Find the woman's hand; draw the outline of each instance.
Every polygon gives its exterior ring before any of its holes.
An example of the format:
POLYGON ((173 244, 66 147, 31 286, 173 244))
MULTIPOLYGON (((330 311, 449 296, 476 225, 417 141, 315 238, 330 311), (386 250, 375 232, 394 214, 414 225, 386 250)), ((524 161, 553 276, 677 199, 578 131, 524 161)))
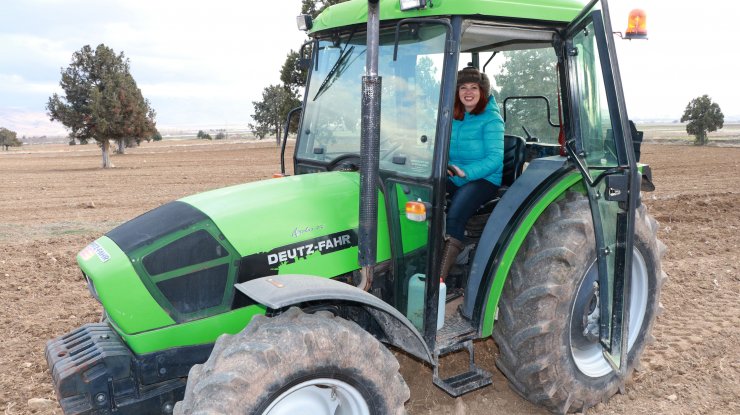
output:
POLYGON ((456 176, 464 178, 466 175, 464 171, 460 168, 457 166, 453 164, 448 164, 447 169, 448 175, 451 176, 456 176))

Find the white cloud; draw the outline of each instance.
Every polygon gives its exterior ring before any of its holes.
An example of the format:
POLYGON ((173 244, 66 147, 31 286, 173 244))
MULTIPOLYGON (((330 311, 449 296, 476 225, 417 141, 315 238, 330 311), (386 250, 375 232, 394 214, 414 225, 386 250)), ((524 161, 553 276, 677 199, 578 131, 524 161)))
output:
POLYGON ((65 51, 63 47, 64 43, 60 41, 39 36, 24 34, 0 33, 0 53, 4 62, 10 64, 23 60, 23 63, 49 65, 50 62, 54 62, 64 59, 69 60, 70 54, 65 51))
POLYGON ((44 95, 47 94, 51 95, 54 92, 60 93, 61 89, 58 85, 53 83, 33 82, 26 80, 22 76, 15 74, 4 74, 0 73, 0 92, 7 93, 22 93, 26 94, 28 93, 44 95))

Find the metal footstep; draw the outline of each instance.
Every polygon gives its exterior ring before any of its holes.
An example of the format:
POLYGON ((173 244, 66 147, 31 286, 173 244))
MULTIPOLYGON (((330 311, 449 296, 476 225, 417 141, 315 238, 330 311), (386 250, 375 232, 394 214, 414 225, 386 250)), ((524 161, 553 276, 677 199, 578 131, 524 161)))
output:
POLYGON ((465 372, 443 379, 439 377, 439 371, 438 373, 439 364, 434 367, 433 379, 433 383, 453 397, 458 397, 462 395, 485 386, 492 384, 492 374, 485 370, 475 365, 474 361, 473 340, 469 340, 464 343, 470 357, 469 370, 465 372))

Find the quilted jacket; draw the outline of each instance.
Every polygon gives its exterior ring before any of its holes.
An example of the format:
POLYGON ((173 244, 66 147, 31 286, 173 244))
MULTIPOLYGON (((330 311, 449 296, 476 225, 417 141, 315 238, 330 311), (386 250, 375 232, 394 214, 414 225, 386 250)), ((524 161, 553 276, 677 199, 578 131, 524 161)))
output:
POLYGON ((466 112, 462 121, 453 120, 449 154, 449 163, 457 166, 464 171, 466 177, 451 177, 457 187, 478 179, 485 179, 498 186, 501 185, 503 165, 503 147, 504 125, 498 106, 494 99, 491 95, 486 110, 476 116, 466 112))

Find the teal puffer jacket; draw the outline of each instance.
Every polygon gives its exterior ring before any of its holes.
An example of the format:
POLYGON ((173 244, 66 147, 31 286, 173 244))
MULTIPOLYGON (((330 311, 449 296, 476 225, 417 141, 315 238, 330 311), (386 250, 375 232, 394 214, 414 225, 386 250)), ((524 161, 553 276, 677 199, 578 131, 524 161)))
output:
POLYGON ((485 179, 498 186, 501 186, 503 163, 503 147, 504 125, 500 112, 494 98, 490 95, 488 105, 485 111, 477 115, 470 114, 466 112, 462 121, 453 120, 449 154, 449 163, 457 166, 465 172, 465 177, 452 177, 453 183, 459 187, 473 180, 485 179))

